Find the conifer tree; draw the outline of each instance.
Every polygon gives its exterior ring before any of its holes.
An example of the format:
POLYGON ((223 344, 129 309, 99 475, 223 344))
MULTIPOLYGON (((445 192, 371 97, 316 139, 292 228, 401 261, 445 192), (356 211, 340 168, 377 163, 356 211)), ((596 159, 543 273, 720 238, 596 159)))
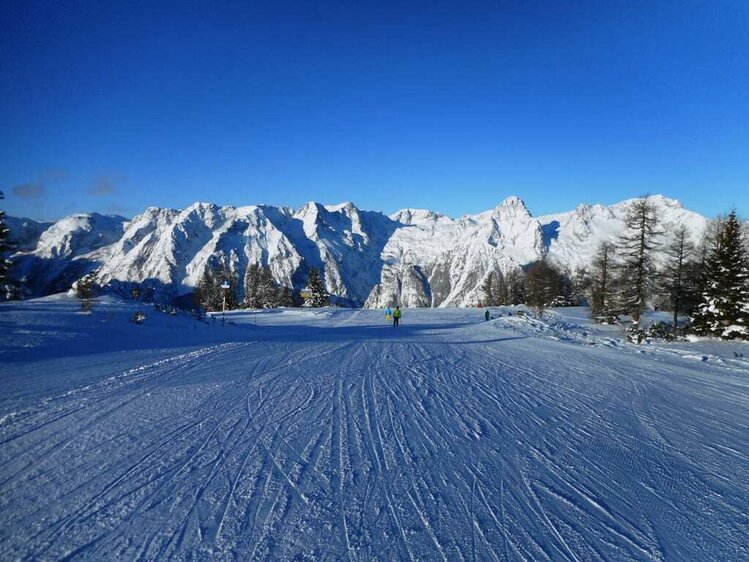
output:
POLYGON ((259 274, 258 295, 261 307, 266 308, 274 308, 278 306, 278 286, 269 267, 262 267, 259 274))
POLYGON ((295 306, 295 302, 294 295, 292 289, 286 286, 279 286, 277 293, 277 300, 278 306, 283 307, 291 307, 295 306))
POLYGON ((509 304, 508 289, 507 283, 504 276, 500 270, 497 270, 489 272, 482 285, 482 292, 484 296, 482 303, 486 306, 497 306, 509 304))
POLYGON ((492 279, 492 294, 496 305, 509 305, 508 286, 504 275, 498 269, 492 279))
POLYGON ((577 306, 586 303, 587 299, 586 295, 589 293, 592 286, 592 278, 589 271, 585 266, 577 267, 571 278, 571 292, 574 305, 577 306))
POLYGON ((558 276, 558 294, 552 302, 552 306, 574 306, 578 305, 580 301, 575 293, 575 283, 568 269, 561 269, 556 266, 551 266, 553 270, 558 276))
POLYGON ((194 306, 199 309, 209 310, 208 303, 208 292, 211 281, 210 278, 210 273, 208 268, 206 268, 197 283, 193 294, 194 306))
MULTIPOLYGON (((12 262, 10 258, 10 254, 14 247, 10 239, 10 231, 4 220, 5 212, 0 209, 0 300, 11 300, 19 297, 20 292, 17 284, 12 281, 11 274, 12 262)), ((0 200, 4 199, 4 194, 0 190, 0 200)))
POLYGON ((614 246, 608 242, 603 242, 599 247, 595 257, 592 263, 593 268, 592 272, 591 289, 591 316, 596 322, 603 323, 609 323, 615 319, 613 286, 614 246))
POLYGON ((695 301, 692 308, 696 309, 702 301, 702 296, 705 291, 707 284, 707 276, 708 262, 712 253, 717 250, 719 236, 725 222, 723 217, 717 217, 709 222, 700 242, 696 250, 696 259, 690 269, 690 277, 696 289, 695 301))
POLYGON ((255 264, 250 264, 247 269, 245 276, 244 306, 251 308, 261 308, 263 307, 260 291, 261 272, 259 266, 255 264))
POLYGON ((494 293, 494 288, 495 284, 494 279, 495 272, 490 271, 487 277, 486 277, 482 286, 482 291, 484 296, 483 303, 484 306, 495 306, 498 304, 496 295, 494 293))
POLYGON ((505 279, 507 288, 507 304, 512 305, 523 304, 525 301, 525 281, 523 272, 519 269, 513 269, 506 273, 505 279))
POLYGON ((694 329, 699 333, 730 339, 736 338, 749 339, 749 258, 745 247, 742 228, 735 211, 732 211, 722 226, 715 245, 707 261, 702 299, 694 319, 694 329))
POLYGON ((650 293, 654 275, 653 251, 658 247, 658 240, 662 233, 659 229, 655 206, 651 202, 649 196, 644 196, 634 201, 625 218, 626 233, 620 238, 619 250, 620 262, 620 276, 619 280, 622 311, 626 314, 630 314, 633 321, 633 329, 638 330, 641 313, 645 308, 647 299, 650 293))
POLYGON ((329 305, 330 298, 323 284, 319 270, 313 267, 309 271, 307 283, 307 288, 309 292, 309 296, 306 302, 307 305, 313 307, 321 307, 329 305))
POLYGON ((694 294, 696 290, 692 273, 695 248, 689 239, 686 228, 682 226, 674 232, 665 250, 668 261, 660 275, 660 285, 669 302, 673 317, 672 331, 677 331, 679 314, 691 312, 690 305, 694 300, 694 294))
POLYGON ((529 267, 526 274, 525 283, 526 303, 535 308, 541 317, 545 309, 553 303, 560 295, 562 287, 561 275, 544 260, 536 262, 529 267))
POLYGON ((223 304, 220 286, 220 282, 217 277, 215 270, 207 265, 203 274, 195 289, 194 298, 196 306, 203 309, 208 312, 214 312, 222 310, 222 304, 223 304))

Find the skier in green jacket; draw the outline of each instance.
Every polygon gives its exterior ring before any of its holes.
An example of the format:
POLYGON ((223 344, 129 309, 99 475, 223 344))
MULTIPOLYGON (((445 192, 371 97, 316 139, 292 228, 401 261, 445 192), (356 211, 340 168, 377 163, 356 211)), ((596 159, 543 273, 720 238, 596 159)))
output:
POLYGON ((393 320, 393 327, 395 327, 399 326, 399 321, 401 317, 401 311, 398 305, 395 309, 392 314, 393 320))

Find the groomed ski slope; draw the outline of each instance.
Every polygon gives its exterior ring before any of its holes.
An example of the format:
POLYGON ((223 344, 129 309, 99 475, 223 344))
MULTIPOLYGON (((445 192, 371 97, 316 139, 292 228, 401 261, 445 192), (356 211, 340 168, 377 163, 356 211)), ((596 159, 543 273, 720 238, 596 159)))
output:
POLYGON ((0 307, 0 558, 42 560, 613 560, 736 561, 749 559, 749 360, 749 345, 712 342, 633 346, 623 342, 619 333, 588 325, 581 310, 557 310, 546 323, 512 317, 483 322, 483 310, 405 310, 402 327, 394 331, 377 310, 283 311, 229 315, 235 324, 223 328, 151 312, 144 326, 128 324, 131 304, 103 301, 90 316, 76 313, 77 303, 63 296, 0 307))

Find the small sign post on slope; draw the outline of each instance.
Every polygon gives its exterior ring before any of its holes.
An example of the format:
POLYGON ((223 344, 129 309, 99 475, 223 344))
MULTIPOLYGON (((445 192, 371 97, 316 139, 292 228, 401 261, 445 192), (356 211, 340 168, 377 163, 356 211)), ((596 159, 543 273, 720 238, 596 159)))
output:
POLYGON ((222 327, 225 326, 225 320, 226 300, 226 292, 230 287, 229 283, 225 279, 221 285, 223 299, 222 314, 222 327))

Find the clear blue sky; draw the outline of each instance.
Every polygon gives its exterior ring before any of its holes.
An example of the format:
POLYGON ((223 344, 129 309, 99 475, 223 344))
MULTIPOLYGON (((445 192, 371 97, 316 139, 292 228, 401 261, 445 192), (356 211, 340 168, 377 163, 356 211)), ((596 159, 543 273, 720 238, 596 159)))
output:
POLYGON ((298 205, 310 199, 330 204, 350 199, 362 208, 390 212, 405 207, 426 207, 456 216, 489 209, 510 193, 521 196, 535 215, 570 209, 581 201, 610 203, 649 192, 678 198, 689 208, 711 216, 733 207, 749 215, 749 1, 445 2, 239 2, 235 3, 75 2, 4 0, 0 9, 0 189, 6 193, 5 208, 12 214, 48 219, 74 212, 94 210, 132 215, 151 205, 183 207, 197 200, 236 205, 259 203, 298 205))

